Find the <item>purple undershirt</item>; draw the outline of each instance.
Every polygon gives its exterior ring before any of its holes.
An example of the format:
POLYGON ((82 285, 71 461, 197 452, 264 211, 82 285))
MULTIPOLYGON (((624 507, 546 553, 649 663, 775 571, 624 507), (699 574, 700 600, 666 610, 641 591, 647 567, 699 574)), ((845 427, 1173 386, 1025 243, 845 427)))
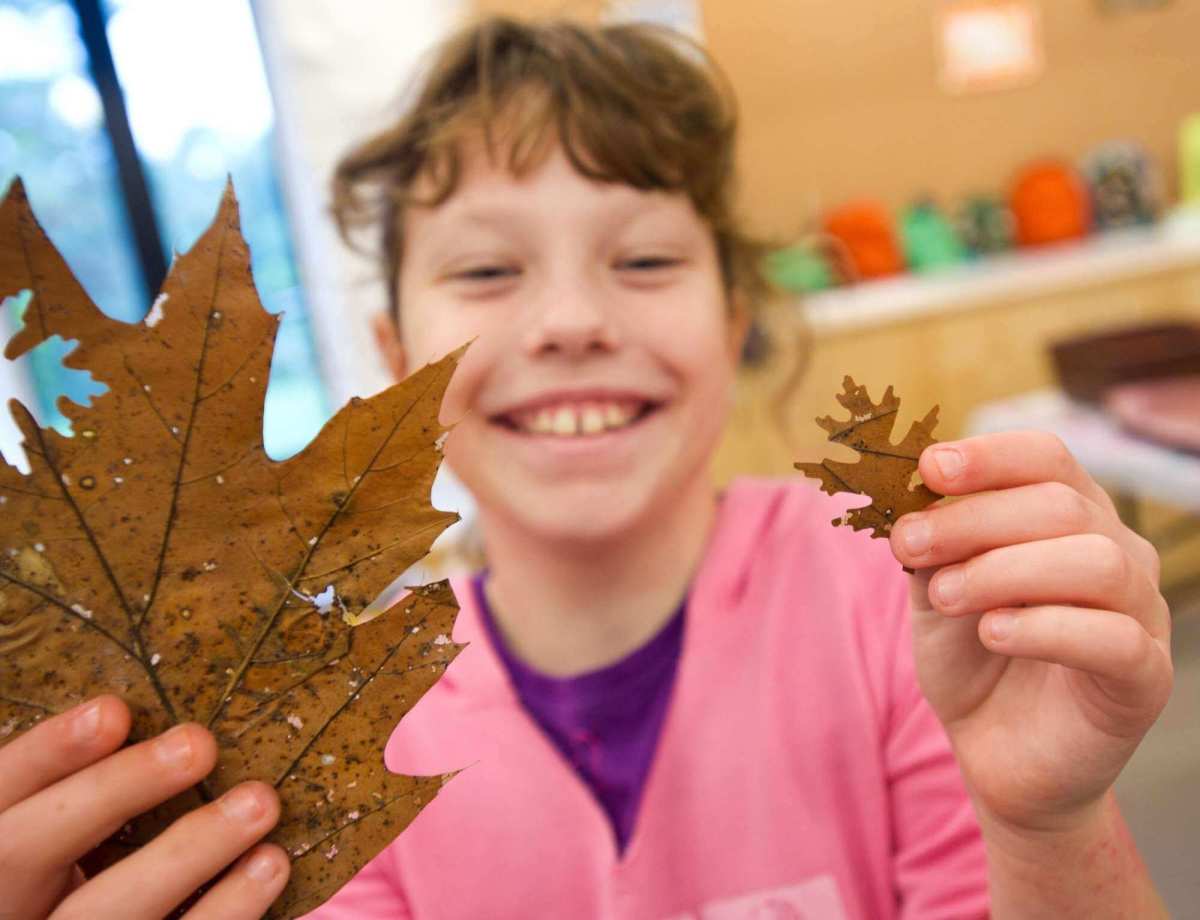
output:
POLYGON ((486 570, 475 575, 472 582, 487 633, 508 674, 522 705, 587 785, 607 815, 616 837, 619 851, 624 851, 631 835, 643 789, 664 720, 682 646, 686 600, 660 631, 644 645, 611 665, 573 677, 562 678, 545 675, 517 659, 502 638, 483 591, 486 570))

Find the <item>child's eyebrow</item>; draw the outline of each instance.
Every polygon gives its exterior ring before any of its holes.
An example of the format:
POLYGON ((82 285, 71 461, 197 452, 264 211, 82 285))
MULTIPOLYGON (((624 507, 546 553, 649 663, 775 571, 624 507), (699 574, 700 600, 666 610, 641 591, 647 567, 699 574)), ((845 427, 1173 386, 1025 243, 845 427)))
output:
POLYGON ((515 212, 508 209, 489 209, 454 212, 436 216, 418 232, 427 258, 434 260, 444 257, 448 251, 460 250, 464 242, 475 242, 480 234, 471 231, 484 231, 483 235, 495 238, 499 241, 510 241, 520 223, 515 212), (464 233, 469 235, 464 240, 464 233))
POLYGON ((434 223, 443 224, 452 222, 456 225, 463 223, 473 224, 489 228, 498 226, 502 228, 515 219, 521 217, 521 209, 502 204, 476 203, 456 206, 450 202, 438 211, 433 212, 434 223))
MULTIPOLYGON (((472 201, 456 201, 452 198, 438 210, 449 220, 477 223, 489 226, 499 225, 503 228, 509 221, 546 216, 545 201, 517 200, 507 195, 493 199, 491 195, 485 193, 472 201)), ((584 209, 588 214, 602 218, 606 223, 623 224, 651 215, 660 215, 672 209, 672 202, 658 195, 647 195, 631 188, 627 189, 617 186, 610 193, 589 202, 584 209)))
MULTIPOLYGON (((542 204, 532 207, 504 201, 477 201, 473 202, 449 202, 440 213, 433 212, 431 221, 422 231, 426 244, 426 256, 431 260, 436 260, 474 240, 464 240, 464 234, 476 229, 497 237, 500 242, 511 243, 525 232, 538 233, 534 226, 539 223, 555 223, 575 219, 559 211, 548 213, 542 204)), ((590 217, 597 219, 594 229, 604 239, 640 227, 656 232, 678 233, 679 229, 675 224, 677 217, 668 203, 643 198, 629 199, 623 197, 587 206, 590 217)))

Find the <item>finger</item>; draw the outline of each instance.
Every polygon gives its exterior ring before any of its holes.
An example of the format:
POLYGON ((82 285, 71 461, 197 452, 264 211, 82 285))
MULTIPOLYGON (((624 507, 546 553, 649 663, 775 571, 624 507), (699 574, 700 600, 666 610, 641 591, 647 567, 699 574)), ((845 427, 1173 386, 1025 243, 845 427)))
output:
POLYGON ((134 817, 200 781, 215 765, 217 747, 211 735, 196 724, 179 725, 156 738, 119 751, 24 800, 0 814, 0 863, 12 868, 14 877, 34 877, 73 863, 134 817))
POLYGON ((89 881, 66 900, 61 908, 67 916, 101 916, 105 905, 121 903, 122 917, 137 920, 162 917, 225 867, 270 830, 279 816, 279 800, 273 789, 264 783, 250 782, 235 787, 216 800, 183 816, 148 844, 89 881))
POLYGON ((1170 634, 1169 609, 1148 576, 1114 540, 1098 534, 1078 534, 1069 536, 993 549, 962 563, 942 568, 930 580, 929 597, 932 607, 940 613, 957 616, 999 608, 1049 604, 1071 604, 1119 611, 1134 617, 1153 636, 1160 638, 1170 634))
POLYGON ((64 777, 93 763, 116 750, 128 735, 131 715, 124 703, 115 696, 100 696, 41 722, 0 749, 0 813, 22 800, 46 788, 64 777))
POLYGON ((999 654, 1054 663, 1091 674, 1104 683, 1110 703, 1157 712, 1165 705, 1170 693, 1173 678, 1169 652, 1165 644, 1156 640, 1132 618, 1113 611, 1051 605, 991 611, 979 620, 979 637, 986 647, 999 654))
POLYGON ((264 914, 286 885, 290 870, 289 860, 282 849, 274 845, 264 844, 247 853, 220 882, 204 895, 196 905, 184 915, 184 920, 255 920, 264 914))
POLYGON ((975 710, 991 691, 1007 663, 1006 659, 991 653, 977 638, 978 616, 946 617, 929 608, 928 585, 933 569, 917 570, 910 580, 910 590, 913 644, 917 677, 922 691, 943 723, 948 726, 962 716, 975 710))
POLYGON ((923 480, 930 489, 943 495, 962 495, 977 492, 1004 489, 1041 482, 1056 481, 1070 486, 1103 508, 1114 510, 1111 499, 1074 458, 1061 439, 1047 432, 1029 430, 988 434, 951 442, 933 444, 922 452, 918 469, 923 480))
POLYGON ((1136 560, 1151 572, 1153 548, 1122 524, 1116 516, 1068 485, 1054 480, 996 491, 979 493, 900 518, 890 536, 893 553, 901 563, 915 569, 954 563, 999 547, 1081 533, 1101 533, 1119 544, 1136 560))

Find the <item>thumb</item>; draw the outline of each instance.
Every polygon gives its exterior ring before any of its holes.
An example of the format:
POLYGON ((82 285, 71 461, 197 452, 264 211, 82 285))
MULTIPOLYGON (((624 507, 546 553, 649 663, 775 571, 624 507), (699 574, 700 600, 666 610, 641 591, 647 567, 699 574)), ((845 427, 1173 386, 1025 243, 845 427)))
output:
POLYGON ((989 651, 978 638, 979 614, 951 617, 934 610, 929 599, 928 586, 938 567, 933 567, 910 574, 910 599, 914 656, 918 680, 923 693, 947 729, 951 723, 968 715, 986 700, 1006 666, 1008 658, 989 651))

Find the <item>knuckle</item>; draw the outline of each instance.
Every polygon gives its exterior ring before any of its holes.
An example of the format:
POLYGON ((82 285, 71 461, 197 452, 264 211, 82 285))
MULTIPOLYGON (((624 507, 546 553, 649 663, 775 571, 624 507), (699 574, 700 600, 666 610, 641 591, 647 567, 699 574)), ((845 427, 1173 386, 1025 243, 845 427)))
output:
POLYGON ((1172 616, 1168 601, 1159 593, 1155 592, 1152 601, 1148 606, 1144 615, 1139 617, 1139 620, 1152 639, 1165 641, 1169 646, 1172 630, 1172 616))
POLYGON ((959 567, 962 578, 960 590, 962 595, 959 604, 973 604, 984 599, 994 591, 995 573, 1003 563, 1003 554, 997 550, 989 550, 962 563, 959 567))
POLYGON ((1141 669, 1148 657, 1152 640, 1143 628, 1133 618, 1123 617, 1116 629, 1114 659, 1114 663, 1121 672, 1131 675, 1141 669))
POLYGON ((1064 479, 1069 475, 1073 468, 1074 458, 1066 444, 1058 435, 1050 433, 1043 433, 1043 448, 1050 462, 1055 475, 1064 479))
POLYGON ((1042 431, 1038 433, 1042 450, 1049 456, 1055 459, 1062 459, 1070 454, 1063 439, 1055 433, 1042 431))
POLYGON ((1097 493, 1097 504, 1108 514, 1119 519, 1120 515, 1115 502, 1108 489, 1104 488, 1100 488, 1097 493))
POLYGON ((1102 587, 1108 590, 1123 589, 1127 586, 1129 577, 1129 561, 1126 553, 1112 538, 1102 534, 1087 534, 1087 554, 1093 561, 1095 575, 1102 587))
POLYGON ((1166 706, 1174 689, 1175 677, 1174 669, 1168 660, 1167 666, 1164 670, 1163 675, 1160 681, 1160 692, 1158 702, 1158 707, 1160 712, 1166 706))
POLYGON ((1135 533, 1135 542, 1139 549, 1140 555, 1145 559, 1145 566, 1154 586, 1158 586, 1160 582, 1161 570, 1161 560, 1157 549, 1147 538, 1135 533))
MULTIPOLYGON (((1073 638, 1072 621, 1065 611, 1060 606, 1051 605, 1042 614, 1024 614, 1030 617, 1030 622, 1040 629, 1041 638, 1047 647, 1058 648, 1071 644, 1073 638)), ((1018 617, 1023 615, 1018 613, 1018 617)))
POLYGON ((1064 483, 1055 481, 1044 483, 1043 488, 1046 506, 1064 532, 1075 533, 1086 531, 1092 523, 1092 515, 1091 506, 1087 499, 1075 489, 1064 483))
POLYGON ((999 554, 996 549, 991 549, 963 561, 957 567, 959 572, 961 573, 964 585, 977 581, 981 576, 985 576, 989 568, 993 566, 999 554))

